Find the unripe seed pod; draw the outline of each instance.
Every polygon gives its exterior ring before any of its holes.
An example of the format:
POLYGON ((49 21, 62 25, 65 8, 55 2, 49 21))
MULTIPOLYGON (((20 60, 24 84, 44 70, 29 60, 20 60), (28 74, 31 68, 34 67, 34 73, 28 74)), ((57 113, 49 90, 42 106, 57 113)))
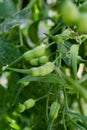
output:
POLYGON ((79 31, 79 32, 87 34, 87 13, 80 13, 79 18, 77 22, 77 27, 79 31))
POLYGON ((33 75, 31 76, 43 76, 51 73, 54 69, 54 63, 52 62, 47 62, 47 63, 39 67, 34 67, 30 69, 22 69, 8 68, 8 70, 9 70, 21 73, 33 75))
POLYGON ((28 109, 32 108, 35 104, 35 100, 31 98, 31 99, 26 100, 24 103, 26 109, 28 109))
POLYGON ((32 50, 28 50, 30 51, 25 52, 22 57, 26 60, 28 61, 34 57, 34 54, 32 50))
POLYGON ((43 56, 39 58, 39 62, 40 64, 44 64, 48 62, 48 57, 47 56, 43 56))
POLYGON ((30 64, 33 66, 38 66, 39 64, 39 58, 35 58, 30 60, 30 64))
POLYGON ((37 70, 39 69, 35 67, 30 69, 30 74, 33 76, 39 76, 40 74, 39 70, 37 70))
POLYGON ((49 114, 51 119, 53 119, 53 120, 57 118, 60 107, 60 104, 57 102, 53 102, 50 108, 50 114, 49 114))
POLYGON ((19 104, 18 107, 18 111, 21 113, 25 111, 25 105, 21 104, 19 104))
POLYGON ((47 62, 47 63, 39 67, 35 67, 30 69, 30 74, 33 76, 42 76, 46 75, 50 73, 54 70, 54 63, 52 62, 47 62))
POLYGON ((43 44, 39 46, 34 49, 33 50, 35 57, 39 57, 44 55, 46 50, 46 46, 47 45, 43 44))
POLYGON ((31 50, 24 53, 22 57, 23 57, 28 61, 34 58, 36 58, 44 55, 46 50, 46 45, 42 44, 43 45, 38 46, 35 48, 31 50))
POLYGON ((62 17, 65 23, 71 26, 75 24, 77 21, 79 16, 79 12, 77 7, 75 5, 71 0, 66 0, 63 5, 62 10, 62 17), (68 13, 69 13, 69 14, 68 15, 68 13))

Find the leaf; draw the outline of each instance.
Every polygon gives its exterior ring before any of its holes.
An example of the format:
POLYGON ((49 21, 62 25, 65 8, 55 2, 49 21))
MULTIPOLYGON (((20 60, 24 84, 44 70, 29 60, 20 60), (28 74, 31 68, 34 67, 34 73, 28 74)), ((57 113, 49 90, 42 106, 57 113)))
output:
POLYGON ((3 0, 1 1, 0 2, 0 18, 7 18, 12 16, 16 11, 16 9, 14 5, 12 0, 3 0))
POLYGON ((65 111, 65 113, 70 115, 71 117, 73 115, 74 116, 79 119, 80 119, 85 122, 87 122, 87 117, 85 116, 83 116, 79 114, 69 111, 65 111))
POLYGON ((71 61, 68 53, 69 53, 71 45, 72 44, 68 41, 65 41, 62 48, 62 52, 65 52, 61 54, 63 55, 62 56, 65 63, 69 66, 71 66, 71 61))
POLYGON ((87 90, 83 87, 85 86, 80 85, 78 81, 77 83, 77 79, 76 81, 70 77, 66 75, 63 73, 62 75, 66 80, 66 81, 70 82, 68 83, 73 85, 71 86, 76 90, 74 91, 79 92, 79 94, 83 97, 86 102, 87 102, 87 90))
POLYGON ((38 21, 33 23, 29 26, 29 36, 32 41, 32 42, 37 43, 38 41, 38 24, 39 22, 38 21))
POLYGON ((85 74, 79 81, 79 83, 83 83, 83 82, 87 81, 87 74, 85 74))
POLYGON ((39 77, 35 77, 30 75, 26 76, 18 81, 18 83, 26 82, 35 81, 45 82, 50 83, 57 83, 61 82, 61 81, 60 77, 56 74, 50 74, 45 76, 39 77))
POLYGON ((75 44, 71 46, 70 51, 71 60, 71 64, 73 71, 73 73, 76 80, 77 78, 77 59, 79 47, 80 46, 75 44))
POLYGON ((3 21, 0 25, 0 34, 3 34, 4 32, 8 32, 13 28, 17 26, 19 26, 29 21, 28 20, 28 19, 30 15, 30 12, 28 8, 24 8, 24 9, 16 13, 13 17, 5 19, 4 22, 3 21))
POLYGON ((15 46, 15 45, 12 44, 2 39, 0 39, 0 69, 1 71, 2 67, 7 65, 8 64, 9 64, 18 57, 19 57, 19 52, 15 46))

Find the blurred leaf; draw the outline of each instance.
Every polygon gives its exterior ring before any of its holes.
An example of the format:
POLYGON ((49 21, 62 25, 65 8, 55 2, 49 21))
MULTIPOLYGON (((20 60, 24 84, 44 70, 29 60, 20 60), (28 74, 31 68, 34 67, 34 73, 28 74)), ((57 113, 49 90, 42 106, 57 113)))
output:
POLYGON ((37 81, 51 83, 57 83, 61 82, 61 81, 60 77, 56 74, 51 74, 41 77, 34 77, 30 75, 23 77, 25 78, 20 79, 18 83, 24 82, 37 81))
POLYGON ((5 19, 0 25, 0 34, 5 33, 3 32, 8 32, 13 28, 17 26, 19 26, 26 23, 27 21, 28 23, 28 19, 30 15, 30 12, 28 8, 24 8, 24 9, 15 14, 13 17, 5 19))
POLYGON ((32 41, 32 42, 37 43, 38 41, 38 21, 33 23, 29 26, 29 36, 32 41))
POLYGON ((83 82, 87 81, 87 74, 86 74, 83 76, 82 77, 79 81, 79 83, 83 83, 83 82))
POLYGON ((87 122, 87 117, 85 116, 83 116, 79 114, 69 111, 66 111, 65 113, 70 115, 71 116, 78 118, 76 119, 81 119, 82 121, 87 122))
POLYGON ((9 64, 13 61, 19 56, 19 52, 16 47, 16 46, 11 43, 8 42, 2 39, 0 39, 0 71, 4 65, 5 66, 9 64))
POLYGON ((65 41, 63 46, 62 49, 63 52, 62 55, 64 62, 69 66, 71 66, 71 59, 68 53, 69 53, 71 45, 71 43, 67 41, 65 41))
POLYGON ((0 18, 6 18, 10 16, 14 15, 14 14, 16 11, 16 9, 14 5, 12 0, 3 0, 1 1, 0 2, 0 18))

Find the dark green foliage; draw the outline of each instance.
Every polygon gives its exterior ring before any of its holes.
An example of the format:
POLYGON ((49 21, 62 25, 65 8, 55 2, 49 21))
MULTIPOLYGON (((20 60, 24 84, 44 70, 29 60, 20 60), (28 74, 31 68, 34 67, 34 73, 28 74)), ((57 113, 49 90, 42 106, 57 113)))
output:
POLYGON ((83 18, 79 23, 80 16, 87 15, 86 6, 85 7, 86 0, 37 0, 0 0, 0 130, 87 130, 87 28, 87 23, 85 17, 85 27, 84 22, 83 18), (49 65, 46 69, 46 65, 49 63, 53 64, 53 68, 51 72, 49 65), (69 12, 68 8, 66 9, 65 3, 67 3, 67 7, 69 7, 69 1, 71 7, 69 12), (45 52, 42 47, 38 49, 39 46, 45 44, 45 52), (33 70, 39 70, 39 75, 33 70), (73 9, 76 9, 77 15, 75 14, 73 9), (63 13, 60 7, 65 10, 63 13), (32 70, 33 75, 31 75, 30 70, 32 70), (75 19, 69 16, 75 16, 75 19), (46 62, 44 61, 47 56, 46 62), (37 47, 36 51, 31 51, 36 49, 37 47), (26 56, 24 59, 24 54, 26 56), (26 53, 29 52, 29 55, 26 53), (73 13, 70 15, 69 13, 73 13), (30 63, 34 62, 34 64, 30 63), (22 73, 18 73, 21 71, 22 73), (31 61, 36 60, 37 61, 31 61), (45 66, 45 67, 40 66, 45 66))

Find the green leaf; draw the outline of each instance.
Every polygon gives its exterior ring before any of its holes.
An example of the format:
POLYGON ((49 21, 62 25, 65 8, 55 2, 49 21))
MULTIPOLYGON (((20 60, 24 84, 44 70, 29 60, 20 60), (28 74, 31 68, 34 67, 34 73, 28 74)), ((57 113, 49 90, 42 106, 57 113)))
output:
POLYGON ((71 66, 71 60, 68 53, 69 53, 71 45, 72 44, 68 41, 65 41, 63 45, 62 50, 64 53, 62 53, 62 56, 65 63, 69 66, 71 66))
POLYGON ((16 11, 16 9, 14 5, 12 0, 3 0, 1 1, 0 2, 0 18, 7 18, 13 15, 16 11))
POLYGON ((66 75, 63 73, 63 76, 66 80, 67 81, 71 84, 72 84, 72 87, 76 90, 74 91, 79 92, 79 94, 83 97, 86 102, 87 102, 87 90, 83 87, 85 86, 80 85, 78 81, 77 83, 77 79, 76 81, 70 77, 66 75))
POLYGON ((57 83, 61 82, 61 81, 60 77, 56 74, 51 74, 41 77, 34 77, 30 75, 23 77, 25 78, 20 79, 18 83, 26 82, 35 81, 45 82, 50 83, 57 83))
POLYGON ((9 64, 18 57, 19 57, 19 52, 16 47, 16 46, 2 39, 0 39, 0 71, 4 65, 5 66, 9 64))
POLYGON ((29 36, 32 41, 32 42, 37 43, 38 41, 38 27, 39 21, 32 23, 29 27, 29 36))
POLYGON ((71 64, 73 71, 73 73, 76 80, 77 78, 77 59, 79 47, 80 46, 75 44, 71 46, 70 51, 71 60, 71 64))
POLYGON ((13 28, 17 26, 19 26, 26 23, 27 21, 28 23, 28 19, 30 15, 30 12, 28 8, 24 8, 24 9, 15 14, 13 17, 5 19, 4 22, 3 21, 0 25, 0 34, 3 34, 4 32, 8 32, 13 28))
POLYGON ((87 117, 73 112, 69 111, 65 111, 65 113, 70 115, 71 116, 75 117, 82 120, 82 121, 87 122, 87 117))
POLYGON ((87 74, 85 74, 79 81, 79 83, 83 83, 83 82, 87 81, 87 74))

